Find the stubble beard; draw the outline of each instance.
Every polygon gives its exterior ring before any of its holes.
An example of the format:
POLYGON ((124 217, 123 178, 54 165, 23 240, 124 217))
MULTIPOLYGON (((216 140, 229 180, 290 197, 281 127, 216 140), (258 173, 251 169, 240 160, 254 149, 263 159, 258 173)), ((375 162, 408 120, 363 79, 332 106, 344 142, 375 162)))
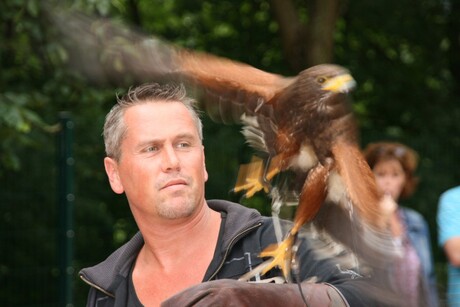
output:
POLYGON ((182 196, 181 199, 173 199, 169 201, 163 202, 157 205, 157 211, 159 216, 163 218, 172 220, 175 219, 186 218, 192 216, 195 211, 197 207, 197 200, 193 197, 186 196, 182 196))

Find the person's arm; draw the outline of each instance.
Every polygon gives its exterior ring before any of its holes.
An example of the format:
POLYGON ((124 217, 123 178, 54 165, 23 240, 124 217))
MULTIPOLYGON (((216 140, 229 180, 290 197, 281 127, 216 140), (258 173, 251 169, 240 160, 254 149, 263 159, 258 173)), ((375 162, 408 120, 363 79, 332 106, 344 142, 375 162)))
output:
POLYGON ((349 306, 345 299, 337 289, 330 285, 326 284, 318 284, 303 282, 301 286, 302 295, 298 284, 269 284, 253 283, 227 279, 223 279, 202 283, 185 290, 173 296, 161 304, 162 307, 175 306, 282 306, 345 306, 349 306))
POLYGON ((456 237, 453 237, 447 240, 444 245, 443 247, 446 255, 451 265, 456 267, 460 267, 460 236, 456 237))
POLYGON ((378 284, 373 279, 361 277, 355 273, 341 272, 333 261, 327 260, 319 261, 313 257, 311 248, 302 249, 304 268, 303 277, 308 276, 312 277, 316 276, 319 280, 316 284, 307 279, 299 285, 294 283, 286 284, 262 283, 247 282, 228 279, 224 279, 206 282, 191 287, 173 296, 161 304, 162 307, 175 306, 340 306, 380 306, 384 305, 395 306, 400 302, 386 288, 382 286, 383 282, 379 280, 378 284))
POLYGON ((458 188, 447 192, 442 195, 439 202, 438 215, 437 217, 438 227, 439 242, 443 249, 451 265, 458 267, 460 267, 460 191, 458 188))

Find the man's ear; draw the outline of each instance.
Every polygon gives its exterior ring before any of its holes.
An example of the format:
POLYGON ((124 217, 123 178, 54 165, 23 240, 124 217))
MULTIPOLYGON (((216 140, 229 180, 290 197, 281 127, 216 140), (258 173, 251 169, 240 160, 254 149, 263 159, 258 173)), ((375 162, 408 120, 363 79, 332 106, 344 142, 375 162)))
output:
POLYGON ((204 146, 202 146, 203 158, 203 165, 204 177, 204 181, 207 182, 208 178, 208 173, 206 168, 205 157, 204 150, 204 146))
POLYGON ((124 191, 124 189, 119 176, 118 169, 118 163, 113 159, 109 157, 105 157, 104 160, 105 171, 106 171, 109 181, 110 184, 113 191, 118 194, 122 194, 124 191))

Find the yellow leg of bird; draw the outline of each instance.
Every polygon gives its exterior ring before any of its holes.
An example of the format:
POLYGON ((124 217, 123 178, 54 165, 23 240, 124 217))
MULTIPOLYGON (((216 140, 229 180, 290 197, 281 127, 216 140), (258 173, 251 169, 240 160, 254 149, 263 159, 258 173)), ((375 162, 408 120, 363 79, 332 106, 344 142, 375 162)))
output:
POLYGON ((235 192, 246 191, 245 196, 249 198, 253 196, 257 192, 263 189, 267 194, 269 191, 269 187, 267 182, 271 180, 279 171, 278 167, 271 168, 272 164, 270 164, 269 171, 265 174, 264 162, 261 158, 254 156, 249 164, 245 164, 240 166, 237 182, 233 190, 235 192))
POLYGON ((279 244, 270 245, 260 253, 259 257, 271 257, 273 258, 272 262, 268 264, 262 272, 263 275, 271 269, 277 266, 281 269, 286 280, 290 280, 290 274, 291 270, 293 253, 292 249, 296 237, 302 226, 316 215, 325 199, 326 195, 326 184, 330 168, 332 164, 332 161, 327 161, 326 166, 319 164, 310 172, 303 187, 293 226, 285 239, 279 244))
POLYGON ((255 193, 263 189, 267 194, 268 192, 268 186, 263 184, 259 179, 253 178, 246 178, 245 183, 243 184, 237 184, 233 190, 235 192, 246 191, 244 195, 248 198, 252 197, 255 193))
POLYGON ((285 279, 289 281, 290 280, 290 276, 292 257, 292 248, 296 234, 290 231, 287 237, 283 241, 278 244, 274 244, 270 245, 261 252, 259 256, 262 257, 272 257, 271 263, 266 266, 262 272, 262 275, 266 273, 275 267, 279 267, 283 274, 285 279))
POLYGON ((276 175, 280 172, 280 170, 277 166, 276 168, 272 169, 266 174, 265 178, 269 181, 276 175))
POLYGON ((268 171, 267 169, 264 174, 266 182, 267 181, 269 181, 279 173, 281 172, 281 167, 283 159, 283 155, 279 155, 272 157, 269 161, 268 171))

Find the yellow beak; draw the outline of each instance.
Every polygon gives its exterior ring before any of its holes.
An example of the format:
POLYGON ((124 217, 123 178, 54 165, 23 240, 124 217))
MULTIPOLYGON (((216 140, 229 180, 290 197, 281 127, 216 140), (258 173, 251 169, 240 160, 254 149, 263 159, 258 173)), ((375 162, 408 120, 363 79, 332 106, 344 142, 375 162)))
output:
POLYGON ((356 82, 350 74, 344 74, 332 78, 325 82, 322 88, 324 90, 335 92, 339 92, 346 93, 353 89, 356 85, 356 82))

